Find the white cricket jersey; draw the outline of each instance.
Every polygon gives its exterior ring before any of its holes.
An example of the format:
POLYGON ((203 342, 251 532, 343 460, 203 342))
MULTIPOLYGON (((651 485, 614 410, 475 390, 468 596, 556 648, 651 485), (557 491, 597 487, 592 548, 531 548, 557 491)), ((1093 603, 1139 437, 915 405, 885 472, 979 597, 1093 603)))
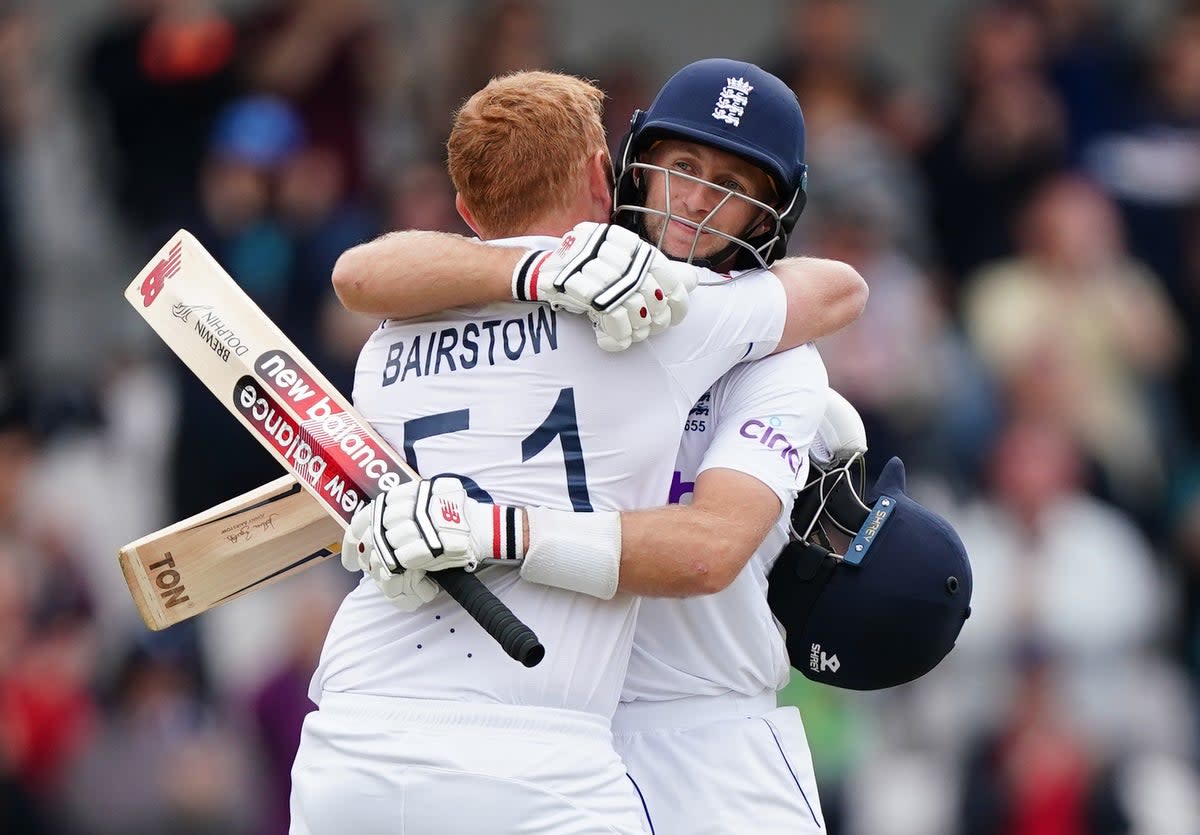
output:
MULTIPOLYGON (((464 476, 497 503, 579 510, 623 510, 659 504, 668 491, 683 424, 691 405, 719 376, 745 358, 758 358, 774 349, 782 333, 786 301, 781 283, 771 274, 758 270, 734 282, 695 290, 685 322, 620 354, 600 351, 589 320, 539 305, 512 303, 452 310, 413 321, 386 323, 370 337, 359 358, 354 385, 354 403, 390 443, 426 477, 448 472, 464 476)), ((616 707, 632 641, 637 599, 621 593, 609 601, 520 580, 517 569, 491 565, 477 574, 536 633, 546 648, 545 660, 530 670, 509 658, 455 602, 444 595, 413 613, 400 612, 366 579, 344 599, 330 629, 309 694, 317 702, 322 691, 575 709, 610 716, 616 707)), ((496 244, 540 249, 557 248, 557 238, 515 238, 496 244)))
POLYGON ((787 682, 789 662, 782 633, 766 601, 767 577, 781 548, 786 544, 794 493, 802 484, 808 467, 808 449, 817 431, 827 403, 827 374, 817 349, 810 344, 733 368, 697 402, 686 422, 669 499, 671 503, 690 502, 696 475, 711 468, 726 468, 749 474, 773 489, 784 504, 778 521, 735 580, 719 593, 682 599, 645 597, 640 607, 622 702, 666 700, 731 692, 752 695, 782 687, 787 682))

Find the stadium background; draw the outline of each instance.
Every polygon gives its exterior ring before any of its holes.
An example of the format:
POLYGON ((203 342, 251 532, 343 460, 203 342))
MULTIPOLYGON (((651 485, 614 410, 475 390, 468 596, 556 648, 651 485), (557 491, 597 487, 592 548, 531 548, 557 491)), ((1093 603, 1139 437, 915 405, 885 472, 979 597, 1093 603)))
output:
POLYGON ((676 66, 713 54, 756 60, 794 84, 808 119, 812 195, 793 250, 850 260, 872 285, 863 320, 821 346, 833 382, 867 419, 873 473, 894 453, 908 461, 912 492, 956 522, 976 566, 975 610, 952 657, 922 682, 878 694, 849 694, 797 681, 786 693, 804 712, 833 834, 1168 835, 1200 832, 1197 701, 1200 660, 1200 486, 1196 343, 1200 308, 1200 7, 1195 2, 1068 0, 797 0, 793 2, 389 2, 366 0, 214 3, 204 0, 1 2, 0 18, 0 369, 0 833, 285 832, 287 773, 314 656, 348 578, 333 566, 154 636, 142 629, 114 562, 119 544, 274 476, 275 468, 164 352, 120 299, 120 289, 176 227, 190 227, 301 345, 343 384, 368 323, 341 313, 328 300, 328 271, 341 248, 390 228, 461 229, 441 167, 441 143, 453 105, 497 71, 527 67, 566 69, 597 79, 608 92, 611 140, 676 66))

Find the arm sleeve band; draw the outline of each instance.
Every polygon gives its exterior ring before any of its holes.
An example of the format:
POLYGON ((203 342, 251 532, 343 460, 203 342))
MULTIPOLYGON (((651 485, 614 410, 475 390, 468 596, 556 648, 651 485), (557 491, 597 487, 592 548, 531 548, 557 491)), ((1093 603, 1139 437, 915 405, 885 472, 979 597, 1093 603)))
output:
POLYGON ((618 587, 621 552, 621 532, 620 513, 611 511, 578 513, 530 507, 527 511, 529 530, 529 547, 520 568, 521 577, 527 581, 553 586, 607 600, 614 596, 618 587))

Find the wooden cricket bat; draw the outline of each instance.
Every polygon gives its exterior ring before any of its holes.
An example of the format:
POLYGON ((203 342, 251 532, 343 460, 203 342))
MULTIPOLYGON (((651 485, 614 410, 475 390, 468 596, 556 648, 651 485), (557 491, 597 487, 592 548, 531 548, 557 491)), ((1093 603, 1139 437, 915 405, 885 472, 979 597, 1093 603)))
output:
MULTIPOLYGON (((124 297, 191 370, 344 530, 356 510, 381 492, 418 477, 414 471, 257 306, 192 235, 180 229, 127 287, 124 297)), ((476 619, 512 657, 531 667, 545 655, 539 640, 476 577, 456 568, 429 574, 476 619)))
POLYGON ((318 564, 340 552, 343 529, 290 474, 139 539, 119 550, 119 562, 142 619, 151 630, 160 630, 318 564))

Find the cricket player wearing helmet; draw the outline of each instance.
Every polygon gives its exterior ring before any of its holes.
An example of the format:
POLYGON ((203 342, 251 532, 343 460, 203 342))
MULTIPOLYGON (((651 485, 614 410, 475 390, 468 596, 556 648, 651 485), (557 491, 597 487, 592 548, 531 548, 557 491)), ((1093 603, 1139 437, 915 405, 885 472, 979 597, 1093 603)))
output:
MULTIPOLYGON (((776 709, 775 692, 787 679, 786 651, 765 599, 766 573, 786 539, 791 502, 807 471, 807 452, 824 414, 828 386, 822 362, 811 344, 733 368, 693 406, 686 423, 671 488, 659 501, 692 503, 620 514, 621 547, 611 589, 652 596, 642 601, 626 682, 614 720, 617 741, 656 832, 759 831, 820 831, 823 826, 807 743, 795 709, 776 709)), ((804 202, 805 180, 803 118, 794 94, 777 79, 751 64, 718 59, 691 64, 670 79, 648 110, 635 114, 619 160, 615 198, 617 220, 660 246, 670 257, 729 272, 703 274, 701 285, 801 265, 817 278, 830 262, 780 258, 804 202)), ((525 580, 561 584, 565 564, 578 563, 577 574, 599 563, 593 551, 540 508, 528 509, 529 557, 546 550, 559 550, 558 576, 521 569, 525 580)), ((421 509, 410 503, 386 532, 397 548, 419 547, 409 517, 421 509)))
MULTIPOLYGON (((629 832, 641 829, 641 805, 612 747, 609 720, 618 700, 632 640, 638 598, 617 591, 622 509, 652 505, 670 490, 671 464, 687 414, 702 392, 733 365, 794 346, 805 333, 803 287, 762 270, 691 299, 685 322, 620 354, 595 350, 599 322, 588 312, 621 303, 632 290, 614 292, 631 264, 645 263, 660 289, 716 276, 666 259, 622 228, 573 225, 606 220, 611 210, 611 184, 599 126, 599 94, 581 81, 550 73, 521 73, 494 80, 460 110, 450 140, 450 163, 463 216, 491 245, 423 238, 441 254, 461 244, 462 259, 442 267, 440 291, 454 281, 457 308, 408 321, 386 321, 363 348, 356 376, 355 401, 381 432, 423 472, 450 473, 390 491, 355 518, 344 545, 349 562, 369 576, 343 603, 329 634, 311 691, 320 708, 306 720, 293 776, 293 831, 517 832, 629 832), (446 595, 435 596, 425 572, 453 566, 479 569, 480 578, 546 640, 546 658, 533 670, 512 663, 446 595), (517 506, 544 507, 527 532, 517 506), (532 187, 538 176, 558 185, 542 195, 532 187), (487 284, 488 266, 504 274, 494 288, 487 284), (483 563, 497 560, 520 566, 519 572, 483 563), (588 270, 598 260, 616 269, 588 270)), ((351 296, 396 269, 396 238, 364 246, 347 268, 352 278, 334 285, 351 296)), ((846 267, 838 275, 851 298, 862 280, 846 267)), ((857 314, 853 301, 838 308, 847 321, 857 314)), ((438 269, 418 255, 416 270, 438 269)))

